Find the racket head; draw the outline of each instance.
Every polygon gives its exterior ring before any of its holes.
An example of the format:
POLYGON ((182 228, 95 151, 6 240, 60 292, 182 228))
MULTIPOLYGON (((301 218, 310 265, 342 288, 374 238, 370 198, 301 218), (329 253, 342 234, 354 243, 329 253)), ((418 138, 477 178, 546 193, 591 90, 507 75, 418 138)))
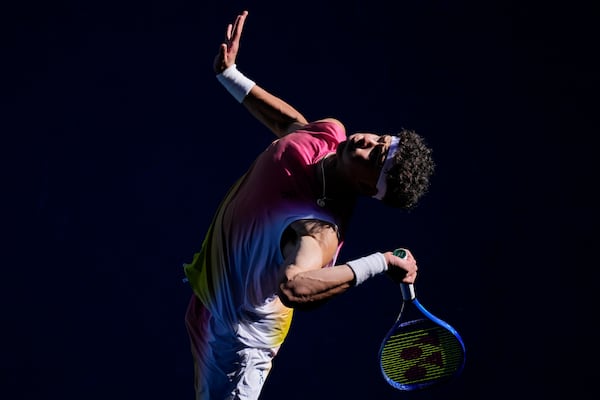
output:
POLYGON ((399 318, 382 342, 379 353, 379 359, 382 375, 391 386, 399 390, 408 391, 419 390, 452 380, 462 372, 465 361, 465 347, 462 339, 455 329, 426 310, 417 300, 405 302, 399 318), (403 314, 412 314, 410 319, 402 318, 403 314))

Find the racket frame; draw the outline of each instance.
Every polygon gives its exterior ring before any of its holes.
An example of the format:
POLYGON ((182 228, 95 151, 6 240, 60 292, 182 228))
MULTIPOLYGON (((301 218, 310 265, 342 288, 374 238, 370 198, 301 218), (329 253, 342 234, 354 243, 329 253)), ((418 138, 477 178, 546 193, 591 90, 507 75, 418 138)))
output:
POLYGON ((401 310, 393 326, 388 332, 381 344, 379 352, 379 361, 381 373, 388 384, 399 390, 408 391, 419 390, 445 382, 450 381, 462 373, 466 358, 466 349, 462 338, 456 329, 430 312, 417 300, 414 285, 402 283, 400 285, 403 300, 401 310), (381 356, 384 348, 391 336, 396 333, 398 328, 411 324, 411 322, 419 320, 417 318, 403 319, 406 309, 410 304, 422 315, 423 319, 427 319, 447 330, 455 337, 460 345, 462 352, 462 360, 458 368, 454 373, 439 380, 410 384, 406 384, 400 383, 388 377, 384 370, 381 360, 381 356))

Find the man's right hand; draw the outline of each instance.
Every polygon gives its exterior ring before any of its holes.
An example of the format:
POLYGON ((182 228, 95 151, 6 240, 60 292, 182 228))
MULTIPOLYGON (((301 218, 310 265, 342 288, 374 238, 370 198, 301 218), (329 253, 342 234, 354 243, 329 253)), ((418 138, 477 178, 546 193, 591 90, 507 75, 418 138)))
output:
POLYGON ((235 63, 237 55, 239 49, 240 39, 242 33, 245 20, 248 14, 247 10, 237 16, 234 24, 228 24, 227 26, 225 38, 224 42, 220 46, 219 51, 214 60, 213 67, 216 74, 220 73, 235 63))
POLYGON ((388 265, 387 273, 395 283, 413 284, 417 276, 417 272, 418 268, 416 260, 408 249, 404 249, 406 256, 403 258, 397 256, 392 252, 387 252, 383 253, 388 265))

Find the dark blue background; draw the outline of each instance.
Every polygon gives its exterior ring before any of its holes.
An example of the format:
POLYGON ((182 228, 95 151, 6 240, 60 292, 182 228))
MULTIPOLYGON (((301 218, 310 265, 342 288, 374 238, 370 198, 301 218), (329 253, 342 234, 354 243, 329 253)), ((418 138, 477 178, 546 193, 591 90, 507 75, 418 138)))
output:
POLYGON ((596 261, 591 255, 596 248, 598 206, 595 146, 598 74, 596 13, 577 3, 461 1, 219 1, 21 1, 2 10, 2 96, 4 260, 1 273, 2 337, 0 344, 0 399, 193 399, 193 369, 183 317, 190 293, 181 269, 199 247, 221 196, 273 137, 216 82, 211 64, 228 22, 244 8, 250 11, 238 60, 239 69, 262 86, 292 103, 310 120, 331 116, 341 119, 349 131, 366 130, 385 133, 405 127, 420 131, 433 147, 438 166, 431 191, 414 212, 392 211, 369 199, 360 203, 340 260, 401 246, 412 248, 420 263, 417 292, 423 305, 462 332, 469 356, 463 375, 454 383, 420 393, 399 393, 386 384, 378 371, 378 346, 399 311, 400 291, 382 275, 310 313, 298 313, 265 387, 263 399, 442 399, 532 397, 577 393, 580 399, 593 398, 597 336, 591 330, 596 261))

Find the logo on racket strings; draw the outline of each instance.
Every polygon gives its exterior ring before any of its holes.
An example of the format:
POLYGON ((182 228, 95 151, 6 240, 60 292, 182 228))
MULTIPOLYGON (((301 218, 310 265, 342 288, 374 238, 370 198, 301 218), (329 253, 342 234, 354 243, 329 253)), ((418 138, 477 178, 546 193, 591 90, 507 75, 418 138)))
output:
POLYGON ((418 329, 397 333, 389 338, 382 351, 381 358, 383 371, 390 379, 407 384, 421 383, 451 376, 456 372, 460 365, 462 357, 462 349, 450 332, 440 328, 433 327, 426 329, 418 329))

